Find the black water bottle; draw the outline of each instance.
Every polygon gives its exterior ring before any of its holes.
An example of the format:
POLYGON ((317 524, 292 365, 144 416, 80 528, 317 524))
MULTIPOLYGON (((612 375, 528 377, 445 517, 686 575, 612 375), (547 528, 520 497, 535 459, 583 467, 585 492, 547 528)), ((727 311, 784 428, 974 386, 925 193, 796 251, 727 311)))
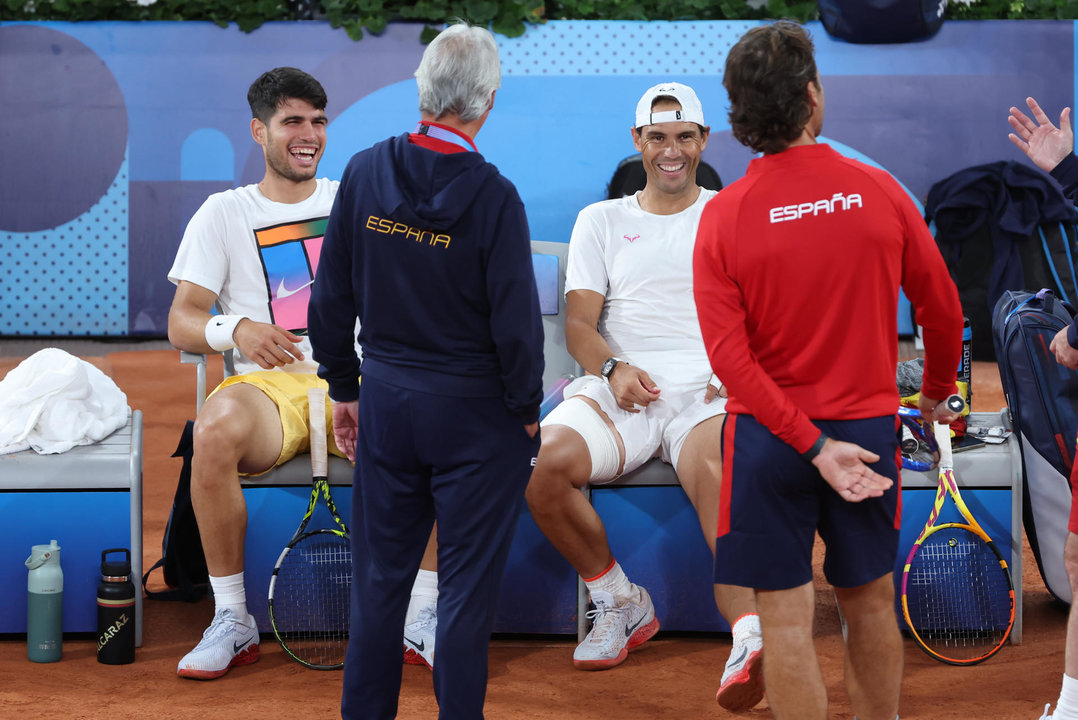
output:
POLYGON ((133 663, 135 656, 135 612, 136 602, 134 585, 130 579, 131 569, 130 551, 124 548, 107 549, 102 552, 101 569, 102 578, 97 592, 98 614, 98 633, 97 658, 100 663, 114 665, 133 663), (108 560, 107 555, 123 552, 123 560, 108 560))
POLYGON ((958 380, 966 383, 965 399, 966 403, 966 407, 972 411, 972 339, 971 323, 968 317, 964 317, 962 340, 962 352, 957 375, 958 380))

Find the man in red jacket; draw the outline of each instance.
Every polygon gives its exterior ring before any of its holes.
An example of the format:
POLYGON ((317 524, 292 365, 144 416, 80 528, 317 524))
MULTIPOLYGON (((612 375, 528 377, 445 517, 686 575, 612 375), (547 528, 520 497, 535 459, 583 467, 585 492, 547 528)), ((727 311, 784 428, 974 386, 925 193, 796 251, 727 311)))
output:
POLYGON ((752 161, 744 177, 723 190, 703 211, 694 253, 694 291, 705 344, 713 369, 730 392, 723 438, 723 473, 714 582, 755 587, 765 647, 764 679, 774 717, 822 720, 828 716, 826 692, 812 640, 814 602, 812 548, 817 531, 828 546, 824 568, 848 625, 846 683, 853 711, 860 720, 892 720, 897 714, 904 652, 895 614, 893 577, 900 523, 896 423, 897 305, 900 285, 912 302, 924 330, 926 359, 919 406, 927 419, 948 423, 957 417, 937 404, 953 392, 961 341, 962 315, 957 292, 925 223, 903 189, 885 172, 845 158, 816 140, 823 124, 824 98, 807 33, 795 23, 784 21, 751 29, 728 54, 724 80, 731 104, 730 121, 734 137, 764 156, 752 161))

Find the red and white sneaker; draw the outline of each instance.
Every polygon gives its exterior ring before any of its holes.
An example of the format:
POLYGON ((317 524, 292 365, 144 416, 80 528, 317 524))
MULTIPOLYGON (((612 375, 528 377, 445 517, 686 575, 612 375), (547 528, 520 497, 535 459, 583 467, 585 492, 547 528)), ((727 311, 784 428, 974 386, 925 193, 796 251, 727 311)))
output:
POLYGON ((201 680, 211 680, 223 676, 230 668, 254 663, 260 658, 259 635, 255 618, 249 614, 245 620, 241 620, 231 608, 224 608, 216 613, 211 624, 204 633, 202 641, 178 663, 177 674, 182 677, 201 680))
POLYGON ((632 584, 632 591, 629 598, 616 598, 611 593, 597 590, 591 592, 591 599, 596 609, 587 612, 587 616, 594 621, 591 630, 574 652, 574 667, 584 670, 603 670, 616 666, 626 659, 629 651, 638 647, 656 634, 659 629, 659 622, 655 615, 653 602, 644 588, 632 584))
POLYGON ((764 695, 763 662, 763 648, 762 635, 758 632, 746 633, 740 643, 736 637, 729 659, 726 664, 716 699, 719 705, 728 710, 736 712, 748 711, 762 700, 764 695))
POLYGON ((436 609, 433 605, 420 610, 416 620, 406 626, 404 630, 403 646, 404 650, 404 664, 424 665, 433 671, 435 640, 437 621, 436 609))

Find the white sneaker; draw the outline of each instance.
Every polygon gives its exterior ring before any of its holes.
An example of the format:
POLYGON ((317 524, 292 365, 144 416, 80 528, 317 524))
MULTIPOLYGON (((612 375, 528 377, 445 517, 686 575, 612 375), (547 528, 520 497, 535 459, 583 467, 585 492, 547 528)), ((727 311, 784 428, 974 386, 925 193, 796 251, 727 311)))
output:
POLYGON ((429 606, 421 609, 416 620, 405 626, 403 639, 404 653, 404 662, 408 664, 424 665, 433 670, 435 642, 435 635, 437 624, 436 606, 429 606))
POLYGON ((193 679, 208 680, 223 676, 231 667, 255 663, 260 658, 259 635, 255 618, 250 615, 242 622, 231 608, 224 608, 216 613, 211 624, 206 630, 200 643, 179 662, 177 672, 179 676, 193 679))
POLYGON ((1044 712, 1038 720, 1052 720, 1052 715, 1049 715, 1050 703, 1045 705, 1044 712))
POLYGON ((632 592, 629 598, 616 599, 611 593, 597 590, 591 592, 591 599, 596 608, 587 612, 587 617, 593 621, 592 628, 582 643, 577 646, 573 659, 575 668, 586 670, 602 670, 616 666, 626 659, 629 651, 634 649, 655 635, 659 629, 659 622, 655 615, 652 599, 644 588, 632 584, 632 592))
POLYGON ((716 699, 719 705, 728 710, 736 712, 746 711, 752 708, 762 700, 764 695, 763 666, 763 648, 762 635, 758 633, 751 633, 746 635, 742 642, 735 643, 725 667, 716 699))

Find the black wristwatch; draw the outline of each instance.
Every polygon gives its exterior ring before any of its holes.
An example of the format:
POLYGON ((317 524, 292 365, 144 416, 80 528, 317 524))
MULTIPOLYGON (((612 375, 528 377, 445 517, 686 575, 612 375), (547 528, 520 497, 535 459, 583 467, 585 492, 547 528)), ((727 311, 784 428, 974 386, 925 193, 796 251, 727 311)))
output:
POLYGON ((800 455, 807 461, 811 463, 814 458, 821 452, 828 438, 825 434, 821 432, 817 439, 810 448, 800 455))
POLYGON ((610 357, 601 365, 600 374, 603 379, 608 382, 612 373, 617 365, 623 361, 615 357, 610 357))

